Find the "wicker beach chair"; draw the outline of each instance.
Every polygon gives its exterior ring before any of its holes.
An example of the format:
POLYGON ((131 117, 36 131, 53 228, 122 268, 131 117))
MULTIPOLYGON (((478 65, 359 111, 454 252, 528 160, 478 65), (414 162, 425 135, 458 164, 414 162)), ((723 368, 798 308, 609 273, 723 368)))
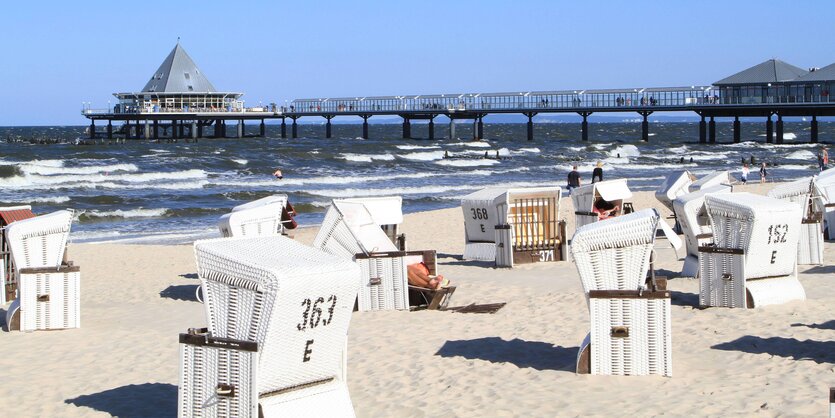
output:
POLYGON ((347 332, 360 280, 360 269, 354 264, 280 236, 265 237, 216 239, 195 242, 195 252, 200 280, 207 291, 205 303, 208 327, 180 335, 180 378, 178 394, 178 417, 355 417, 346 382, 347 332))
POLYGON ((680 196, 689 193, 689 186, 693 183, 696 178, 689 171, 683 170, 685 171, 676 171, 667 176, 655 193, 655 197, 665 206, 669 209, 673 211, 673 201, 680 196))
POLYGON ((21 206, 0 207, 0 305, 4 305, 15 298, 17 290, 17 280, 9 246, 9 242, 6 238, 5 227, 16 221, 35 217, 35 215, 31 210, 31 206, 27 205, 19 205, 21 206))
POLYGON ((566 242, 565 221, 559 219, 561 191, 561 187, 535 187, 537 188, 487 189, 466 196, 462 199, 465 221, 465 259, 473 259, 495 261, 497 267, 512 267, 516 264, 524 264, 543 261, 557 261, 564 260, 566 256, 566 242))
POLYGON ((266 197, 234 207, 230 213, 224 215, 219 219, 218 226, 223 237, 260 236, 282 234, 288 229, 293 229, 293 222, 287 211, 293 211, 288 204, 288 196, 283 194, 279 194, 266 197))
POLYGON ((798 246, 798 253, 797 264, 802 265, 822 265, 824 244, 823 217, 822 212, 818 210, 819 206, 814 203, 820 199, 815 182, 814 176, 778 185, 768 192, 769 197, 793 202, 800 205, 803 215, 798 246))
POLYGON ((824 231, 824 237, 830 240, 835 239, 835 168, 831 168, 823 171, 816 177, 814 186, 816 199, 813 199, 814 212, 821 213, 824 231))
POLYGON ((583 226, 598 221, 598 214, 594 212, 594 203, 600 198, 621 207, 623 215, 632 211, 631 204, 623 201, 633 196, 627 185, 627 179, 617 179, 598 182, 577 188, 571 191, 571 196, 575 212, 575 230, 583 226))
POLYGON ((689 192, 694 192, 702 189, 724 184, 728 185, 732 184, 730 172, 726 170, 719 170, 710 173, 694 181, 689 187, 689 192))
POLYGON ((686 277, 699 277, 699 254, 698 247, 713 243, 712 229, 704 207, 704 196, 711 193, 732 193, 732 187, 728 185, 716 185, 686 194, 675 199, 674 204, 674 210, 684 236, 686 250, 681 276, 686 277))
POLYGON ((805 299, 805 292, 797 277, 797 247, 801 227, 802 211, 798 205, 768 197, 746 193, 710 194, 705 197, 705 206, 712 227, 714 242, 711 246, 699 246, 700 284, 699 305, 708 306, 750 308, 805 299))
POLYGON ((421 292, 430 308, 444 308, 456 287, 443 288, 436 291, 431 291, 409 286, 407 268, 411 264, 424 263, 432 276, 437 274, 436 254, 435 250, 419 251, 400 251, 373 218, 364 204, 333 199, 320 229, 314 240, 313 246, 331 254, 347 259, 354 260, 362 270, 363 280, 358 297, 358 307, 359 311, 382 310, 408 310, 410 306, 410 290, 421 292))
POLYGON ((12 303, 7 311, 6 320, 8 330, 32 331, 37 330, 76 328, 80 327, 80 269, 68 262, 64 262, 67 242, 73 217, 73 210, 63 210, 14 222, 5 229, 16 273, 18 286, 18 296, 12 303))
POLYGON ((374 222, 380 226, 392 242, 396 244, 400 250, 406 251, 405 242, 405 234, 399 234, 399 225, 403 222, 402 203, 402 196, 388 196, 386 197, 376 197, 354 198, 343 199, 343 201, 354 203, 361 203, 366 207, 374 222))
POLYGON ((578 353, 577 372, 610 375, 672 375, 672 363, 670 291, 660 290, 653 280, 647 281, 656 233, 660 220, 657 212, 651 208, 584 226, 573 235, 571 249, 581 280, 589 308, 591 332, 585 338, 578 353))

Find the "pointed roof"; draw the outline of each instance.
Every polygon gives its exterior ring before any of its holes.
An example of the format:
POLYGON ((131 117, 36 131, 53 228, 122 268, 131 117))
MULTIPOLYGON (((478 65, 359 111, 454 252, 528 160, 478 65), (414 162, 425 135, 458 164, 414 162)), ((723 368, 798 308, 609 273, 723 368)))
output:
POLYGON ((808 71, 777 59, 771 59, 764 62, 744 70, 714 83, 715 86, 726 85, 757 84, 762 84, 791 81, 807 73, 808 71))
POLYGON ((191 58, 181 46, 178 40, 178 43, 162 63, 141 92, 170 93, 197 92, 216 92, 215 88, 197 67, 191 58))
POLYGON ((797 78, 796 82, 810 82, 831 81, 835 81, 835 63, 829 65, 824 67, 808 73, 802 76, 797 78))

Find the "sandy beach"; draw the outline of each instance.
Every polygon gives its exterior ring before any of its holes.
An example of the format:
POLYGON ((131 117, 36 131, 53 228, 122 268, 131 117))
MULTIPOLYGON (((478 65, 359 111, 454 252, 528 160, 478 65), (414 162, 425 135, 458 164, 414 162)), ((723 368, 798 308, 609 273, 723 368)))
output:
MULTIPOLYGON (((574 374, 576 351, 589 328, 588 313, 575 266, 570 262, 542 263, 500 270, 485 263, 460 260, 463 249, 463 219, 460 207, 407 215, 403 227, 410 249, 437 249, 440 272, 459 286, 451 305, 504 302, 508 304, 493 316, 434 311, 354 313, 349 334, 348 384, 358 417, 438 417, 707 416, 826 416, 829 386, 835 386, 835 288, 834 266, 800 266, 800 278, 809 300, 748 310, 698 309, 698 282, 693 279, 671 278, 668 287, 673 293, 673 377, 617 377, 574 374)), ((25 333, 0 333, 1 370, 0 415, 10 417, 73 417, 77 416, 168 417, 176 415, 178 371, 178 333, 205 324, 204 306, 193 299, 197 280, 192 246, 70 244, 69 255, 82 269, 82 328, 73 330, 25 333)), ((664 239, 656 243, 661 274, 676 277, 682 265, 664 239)), ((636 209, 660 206, 651 192, 637 192, 632 200, 636 209)), ((573 211, 570 198, 563 198, 561 212, 573 234, 573 211)), ((295 233, 296 240, 310 244, 317 228, 303 228, 295 233)), ((824 254, 828 265, 835 261, 835 244, 827 242, 824 254)), ((752 185, 735 189, 764 194, 770 185, 752 185)))

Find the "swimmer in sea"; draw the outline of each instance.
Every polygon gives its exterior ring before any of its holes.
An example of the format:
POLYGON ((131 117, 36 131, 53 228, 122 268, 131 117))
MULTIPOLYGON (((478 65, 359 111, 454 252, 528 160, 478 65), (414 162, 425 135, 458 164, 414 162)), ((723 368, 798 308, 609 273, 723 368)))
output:
POLYGON ((284 178, 283 177, 282 173, 280 169, 277 169, 273 174, 275 178, 280 180, 284 178))

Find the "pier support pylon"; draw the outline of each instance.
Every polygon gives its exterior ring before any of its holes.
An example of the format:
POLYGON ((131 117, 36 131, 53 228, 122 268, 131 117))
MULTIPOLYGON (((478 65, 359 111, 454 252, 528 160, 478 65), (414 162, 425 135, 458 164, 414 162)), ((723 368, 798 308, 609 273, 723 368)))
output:
POLYGON ((410 119, 407 117, 403 117, 402 134, 402 138, 405 139, 411 139, 411 128, 410 119))
POLYGON ((198 128, 199 124, 198 121, 194 120, 196 121, 192 121, 190 130, 191 138, 196 142, 199 136, 199 132, 198 128))
POLYGON ((581 125, 581 139, 584 141, 589 141, 588 123, 587 119, 591 114, 593 112, 579 112, 583 119, 581 125))
POLYGON ((766 126, 766 142, 769 143, 773 143, 774 141, 773 123, 771 114, 769 114, 767 119, 766 126))
POLYGON ((363 119, 363 131, 362 138, 364 139, 368 139, 369 137, 369 131, 368 120, 370 117, 370 115, 360 115, 363 119))
POLYGON ((716 143, 716 125, 714 116, 710 116, 710 119, 708 124, 709 136, 709 141, 712 145, 716 143))
POLYGON ((281 137, 282 139, 286 139, 287 138, 286 125, 286 118, 282 117, 281 120, 281 137))
POLYGON ((159 124, 158 120, 154 120, 153 123, 152 129, 153 133, 153 139, 155 140, 159 140, 159 124))
POLYGON ((107 136, 108 140, 112 140, 113 138, 113 134, 112 121, 109 120, 108 122, 107 129, 107 136))
POLYGON ((451 140, 455 139, 456 136, 455 131, 455 119, 451 118, 450 117, 449 126, 449 139, 451 140))
POLYGON ((327 138, 331 138, 332 136, 332 128, 331 119, 334 117, 330 115, 325 115, 326 121, 326 133, 325 137, 327 138))
POLYGON ((741 139, 741 128, 739 118, 740 117, 736 116, 735 117, 733 124, 733 139, 734 143, 740 143, 741 139))
POLYGON ((176 119, 171 121, 172 131, 172 139, 178 139, 180 136, 179 125, 176 119))
POLYGON ((817 143, 818 141, 818 123, 816 115, 813 115, 812 117, 810 135, 810 142, 813 143, 817 143))
POLYGON ((245 127, 244 120, 239 120, 237 126, 237 138, 243 138, 245 127))
POLYGON ((430 140, 434 140, 435 136, 434 125, 434 117, 436 116, 430 116, 428 124, 428 135, 430 140))
POLYGON ((89 139, 95 139, 95 120, 93 119, 91 119, 91 123, 89 129, 89 139))
POLYGON ((197 130, 197 138, 203 138, 203 125, 199 120, 196 124, 197 130))
POLYGON ((524 115, 528 117, 527 126, 527 140, 532 142, 533 138, 533 123, 532 118, 537 114, 533 112, 528 112, 530 113, 524 113, 524 115))
POLYGON ((150 122, 149 120, 145 120, 143 133, 144 139, 145 139, 147 140, 151 138, 151 129, 150 122))
POLYGON ((776 143, 779 144, 783 144, 784 138, 783 139, 784 127, 781 113, 777 115, 778 118, 776 124, 776 143))
POLYGON ((266 137, 266 127, 264 119, 263 118, 260 122, 259 131, 259 136, 263 138, 264 137, 266 137))
POLYGON ((642 141, 647 142, 649 141, 649 128, 648 117, 653 111, 641 111, 637 113, 639 113, 642 117, 642 141))
POLYGON ((478 118, 477 131, 478 131, 477 135, 479 139, 484 139, 483 120, 483 116, 479 116, 478 118))
POLYGON ((703 144, 707 142, 707 132, 705 116, 704 115, 700 115, 701 118, 699 124, 699 142, 703 144))
POLYGON ((297 121, 297 117, 292 117, 291 136, 295 140, 298 136, 297 121))

